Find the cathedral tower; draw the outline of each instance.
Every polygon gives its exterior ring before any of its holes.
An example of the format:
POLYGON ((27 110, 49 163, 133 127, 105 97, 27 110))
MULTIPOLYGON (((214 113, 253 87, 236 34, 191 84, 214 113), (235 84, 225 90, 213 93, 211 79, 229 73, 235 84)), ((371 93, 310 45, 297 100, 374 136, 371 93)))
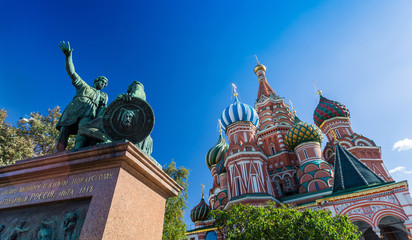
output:
POLYGON ((253 71, 258 76, 259 88, 255 108, 259 116, 260 121, 260 125, 256 135, 259 146, 261 150, 267 157, 267 163, 272 187, 275 189, 274 193, 276 197, 293 194, 298 190, 298 184, 296 180, 296 156, 292 149, 288 149, 284 141, 287 131, 293 126, 293 116, 283 98, 277 95, 268 83, 266 76, 266 67, 258 62, 253 71))
POLYGON ((327 144, 324 150, 324 154, 326 161, 333 164, 335 154, 334 152, 333 135, 336 135, 337 139, 342 146, 348 150, 379 176, 388 182, 393 180, 385 166, 381 156, 381 148, 375 144, 372 140, 353 131, 350 122, 350 113, 346 106, 339 102, 328 99, 322 95, 321 91, 319 91, 320 99, 318 104, 314 112, 313 116, 315 124, 318 126, 327 137, 329 142, 327 144))
POLYGON ((287 133, 285 141, 289 149, 293 149, 298 158, 297 163, 298 167, 297 172, 297 178, 299 182, 299 193, 314 192, 332 187, 333 181, 333 175, 332 166, 323 159, 321 148, 322 138, 323 140, 322 133, 319 128, 311 124, 305 123, 303 122, 295 115, 294 125, 287 133))
POLYGON ((254 108, 246 104, 240 102, 235 91, 235 101, 223 111, 221 118, 223 127, 229 140, 229 147, 225 155, 225 166, 227 173, 228 193, 229 199, 228 204, 237 203, 263 204, 269 200, 275 200, 272 196, 272 187, 270 183, 267 169, 266 156, 261 153, 256 141, 256 134, 259 121, 259 117, 254 108))

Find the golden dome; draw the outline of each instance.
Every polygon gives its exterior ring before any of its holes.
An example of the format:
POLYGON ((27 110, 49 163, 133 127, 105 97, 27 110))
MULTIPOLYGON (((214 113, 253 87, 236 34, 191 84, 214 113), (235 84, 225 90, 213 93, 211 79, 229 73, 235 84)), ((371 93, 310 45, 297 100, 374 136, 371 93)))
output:
POLYGON ((255 75, 257 72, 257 71, 262 70, 266 72, 266 67, 263 65, 258 63, 255 67, 254 70, 255 75))

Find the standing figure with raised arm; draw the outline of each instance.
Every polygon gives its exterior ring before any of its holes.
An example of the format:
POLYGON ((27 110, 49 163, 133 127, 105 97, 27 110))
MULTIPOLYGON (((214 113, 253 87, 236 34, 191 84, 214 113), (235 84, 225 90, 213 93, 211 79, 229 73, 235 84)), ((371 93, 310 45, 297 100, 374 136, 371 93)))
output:
POLYGON ((76 94, 73 99, 65 109, 56 126, 56 127, 60 132, 56 145, 56 149, 58 152, 65 151, 68 144, 69 136, 77 134, 75 138, 75 150, 88 145, 88 139, 85 137, 78 134, 78 129, 85 124, 97 117, 102 116, 106 108, 108 100, 108 95, 100 90, 107 86, 108 82, 107 78, 103 76, 97 77, 94 81, 93 86, 90 86, 80 78, 80 77, 75 71, 72 59, 72 50, 69 43, 62 42, 58 44, 65 56, 65 64, 66 70, 72 81, 72 83, 76 89, 76 94))

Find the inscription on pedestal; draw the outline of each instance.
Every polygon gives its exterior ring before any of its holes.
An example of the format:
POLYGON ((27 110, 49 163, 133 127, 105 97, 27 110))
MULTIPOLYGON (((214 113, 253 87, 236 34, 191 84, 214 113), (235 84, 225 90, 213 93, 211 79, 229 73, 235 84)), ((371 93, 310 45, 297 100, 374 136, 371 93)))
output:
POLYGON ((113 172, 104 172, 102 173, 90 174, 83 176, 70 176, 66 178, 58 179, 50 179, 35 183, 22 184, 6 188, 0 188, 0 208, 10 207, 10 205, 14 205, 29 204, 46 201, 59 200, 76 197, 84 197, 92 194, 95 188, 95 184, 107 181, 113 178, 113 172))

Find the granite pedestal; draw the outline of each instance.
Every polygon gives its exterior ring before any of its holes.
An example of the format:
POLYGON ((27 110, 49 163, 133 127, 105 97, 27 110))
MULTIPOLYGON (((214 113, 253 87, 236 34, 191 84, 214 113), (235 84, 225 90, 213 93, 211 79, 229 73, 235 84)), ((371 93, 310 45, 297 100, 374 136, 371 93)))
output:
POLYGON ((60 239, 69 240, 80 239, 84 240, 105 239, 161 239, 166 199, 176 195, 182 190, 180 186, 161 170, 159 166, 132 144, 128 142, 100 145, 74 152, 66 152, 20 161, 13 165, 0 167, 0 239, 60 239))

